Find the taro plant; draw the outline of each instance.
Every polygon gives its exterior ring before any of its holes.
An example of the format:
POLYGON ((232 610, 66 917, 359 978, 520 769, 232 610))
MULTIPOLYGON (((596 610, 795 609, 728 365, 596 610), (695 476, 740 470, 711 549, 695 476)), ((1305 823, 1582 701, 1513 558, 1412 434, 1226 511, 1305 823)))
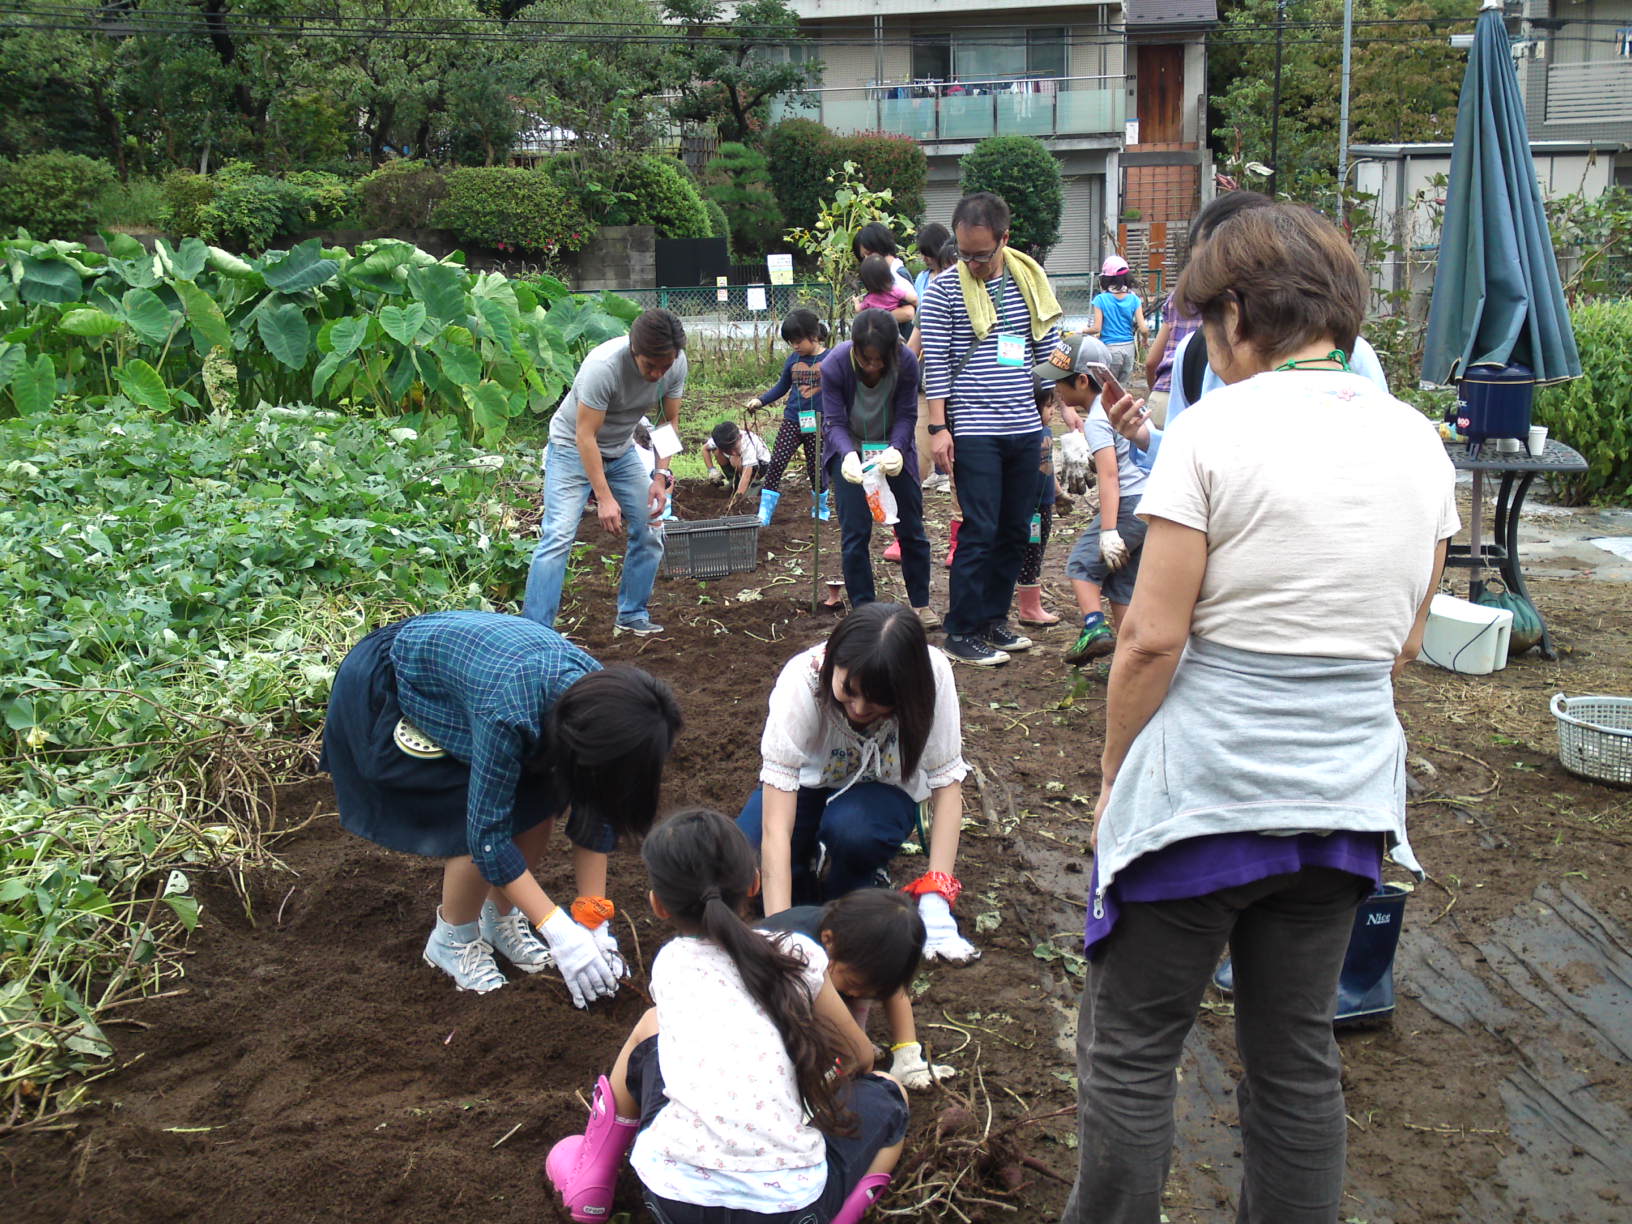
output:
POLYGON ((518 417, 548 415, 561 397, 585 345, 622 333, 639 308, 615 295, 573 295, 559 281, 513 282, 496 274, 470 272, 455 257, 441 261, 408 243, 382 239, 345 252, 312 239, 249 261, 191 237, 174 246, 161 239, 151 253, 130 236, 109 234, 105 255, 68 242, 39 242, 22 234, 0 245, 0 416, 43 414, 63 395, 91 408, 118 401, 190 419, 238 404, 308 401, 319 407, 405 417, 412 428, 439 414, 451 414, 468 436, 495 443, 518 417))

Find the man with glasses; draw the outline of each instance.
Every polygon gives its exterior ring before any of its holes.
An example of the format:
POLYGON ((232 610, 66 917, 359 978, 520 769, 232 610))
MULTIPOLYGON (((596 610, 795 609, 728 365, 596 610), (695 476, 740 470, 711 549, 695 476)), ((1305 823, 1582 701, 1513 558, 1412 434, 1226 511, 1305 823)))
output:
POLYGON ((963 197, 953 215, 953 229, 959 260, 958 273, 934 279, 925 292, 920 314, 930 444, 937 464, 953 468, 963 515, 950 581, 945 650, 955 660, 981 666, 997 666, 1033 643, 1009 627, 1008 616, 1041 480, 1038 459, 1043 430, 1036 407, 1032 367, 1047 361, 1056 344, 1061 311, 1039 263, 1007 245, 1011 212, 1000 196, 982 192, 963 197))

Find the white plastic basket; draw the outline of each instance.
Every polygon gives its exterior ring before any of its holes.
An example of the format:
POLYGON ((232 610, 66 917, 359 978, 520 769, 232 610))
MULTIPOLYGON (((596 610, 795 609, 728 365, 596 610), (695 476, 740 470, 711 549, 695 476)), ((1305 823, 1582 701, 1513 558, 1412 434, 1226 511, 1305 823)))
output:
POLYGON ((1551 710, 1557 721, 1560 761, 1569 771, 1593 780, 1632 787, 1632 698, 1597 696, 1567 697, 1559 692, 1551 700, 1551 710))

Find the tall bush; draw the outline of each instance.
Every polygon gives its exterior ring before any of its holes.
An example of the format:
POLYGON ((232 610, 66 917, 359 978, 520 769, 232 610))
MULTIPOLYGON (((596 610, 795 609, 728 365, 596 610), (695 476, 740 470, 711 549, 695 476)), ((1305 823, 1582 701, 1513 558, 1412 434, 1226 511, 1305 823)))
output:
POLYGON ((729 222, 733 249, 745 256, 761 254, 778 241, 783 228, 783 218, 771 187, 768 163, 765 154, 734 141, 721 144, 705 170, 705 195, 721 206, 729 222))
POLYGON ((700 238, 712 236, 712 228, 703 198, 680 162, 674 158, 647 153, 633 159, 620 171, 615 182, 616 190, 621 196, 621 212, 629 224, 653 225, 658 236, 668 238, 700 238))
POLYGON ((256 172, 249 163, 233 162, 216 175, 213 198, 197 211, 198 235, 209 242, 245 251, 263 251, 275 238, 309 228, 312 224, 313 189, 256 172))
POLYGON ((102 193, 117 181, 113 170, 106 162, 73 153, 49 152, 20 157, 15 162, 0 161, 0 228, 25 228, 37 238, 74 240, 89 231, 97 221, 97 205, 102 193))
POLYGON ((764 141, 773 190, 786 223, 790 228, 811 229, 820 213, 828 176, 844 162, 837 152, 837 137, 821 123, 811 119, 790 117, 769 128, 764 141))
POLYGON ((1012 212, 1010 244, 1041 260, 1059 241, 1064 198, 1058 162, 1038 138, 1027 136, 998 136, 984 139, 960 161, 960 189, 964 195, 985 191, 997 194, 1007 202, 1012 212))
POLYGON ((882 132, 869 132, 838 139, 833 143, 836 152, 835 165, 850 161, 856 163, 861 180, 873 191, 890 190, 896 212, 914 220, 922 217, 924 210, 924 191, 927 180, 927 158, 918 142, 906 136, 882 132))
POLYGON ((708 236, 724 238, 727 244, 727 257, 729 262, 734 262, 734 256, 732 252, 730 225, 723 208, 713 199, 705 199, 704 204, 710 221, 710 232, 708 236))
POLYGON ((446 175, 447 196, 433 215, 436 223, 452 230, 459 241, 492 247, 542 253, 579 249, 588 238, 590 224, 573 200, 544 171, 500 167, 471 167, 456 169, 446 175))
POLYGON ((1588 472, 1553 479, 1564 497, 1576 503, 1588 501, 1621 502, 1632 500, 1632 299, 1586 301, 1572 309, 1571 320, 1582 364, 1582 376, 1570 382, 1537 390, 1533 415, 1536 422, 1548 427, 1550 436, 1578 450, 1589 462, 1588 472))
POLYGON ((177 237, 196 236, 201 232, 200 211, 214 200, 215 186, 210 178, 187 170, 177 170, 166 176, 162 183, 163 206, 162 225, 168 232, 177 237))
POLYGON ((410 230, 430 226, 436 207, 447 197, 447 186, 443 175, 424 161, 407 159, 388 162, 361 180, 357 186, 364 225, 374 228, 396 230, 410 230))

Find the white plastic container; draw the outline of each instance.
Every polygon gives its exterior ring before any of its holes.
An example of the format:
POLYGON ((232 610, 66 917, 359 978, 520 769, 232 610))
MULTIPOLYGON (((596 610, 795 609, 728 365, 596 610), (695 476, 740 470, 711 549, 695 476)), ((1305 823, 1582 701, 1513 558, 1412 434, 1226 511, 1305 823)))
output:
POLYGON ((1487 606, 1443 594, 1436 594, 1432 601, 1420 656, 1423 661, 1464 674, 1484 675, 1506 667, 1513 617, 1511 611, 1487 606))

